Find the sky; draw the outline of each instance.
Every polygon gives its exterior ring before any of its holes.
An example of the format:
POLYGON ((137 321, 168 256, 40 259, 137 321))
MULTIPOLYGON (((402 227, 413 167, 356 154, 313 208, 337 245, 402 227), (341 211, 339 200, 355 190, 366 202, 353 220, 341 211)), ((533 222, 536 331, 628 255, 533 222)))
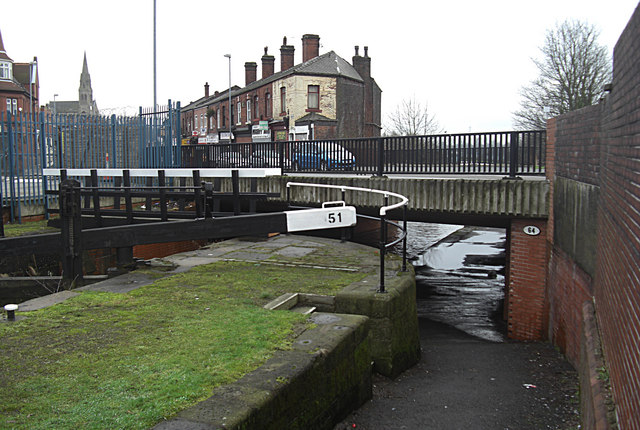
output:
MULTIPOLYGON (((539 58, 546 31, 567 19, 577 19, 594 25, 600 32, 599 42, 612 52, 615 44, 638 4, 636 0, 426 0, 364 1, 326 0, 319 2, 280 1, 271 3, 262 1, 156 0, 156 59, 158 104, 166 104, 167 100, 180 101, 183 106, 203 96, 205 82, 209 82, 211 94, 229 87, 229 63, 224 54, 231 54, 231 85, 244 86, 244 63, 250 61, 258 63, 258 78, 264 47, 276 58, 275 71, 279 71, 281 47, 284 35, 295 48, 295 64, 302 62, 301 38, 305 34, 320 35, 320 54, 333 51, 351 63, 355 46, 368 46, 372 75, 382 90, 382 110, 383 124, 400 103, 413 98, 428 108, 445 132, 452 133, 512 130, 513 113, 519 106, 521 88, 538 75, 532 59, 539 58)), ((0 29, 7 54, 16 62, 29 62, 37 55, 42 105, 55 100, 77 100, 83 56, 86 51, 94 97, 102 113, 136 113, 139 106, 153 107, 154 84, 153 73, 153 0, 31 0, 27 2, 0 0, 0 29)))

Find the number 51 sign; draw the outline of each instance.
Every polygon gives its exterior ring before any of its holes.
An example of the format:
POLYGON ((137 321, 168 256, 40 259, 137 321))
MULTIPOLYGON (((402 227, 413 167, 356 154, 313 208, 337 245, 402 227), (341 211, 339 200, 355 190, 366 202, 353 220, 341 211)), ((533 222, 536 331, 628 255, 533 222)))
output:
POLYGON ((356 225, 356 211, 354 207, 350 206, 336 206, 334 207, 327 207, 316 209, 311 209, 295 211, 285 211, 287 219, 287 228, 288 232, 311 230, 347 227, 356 225))

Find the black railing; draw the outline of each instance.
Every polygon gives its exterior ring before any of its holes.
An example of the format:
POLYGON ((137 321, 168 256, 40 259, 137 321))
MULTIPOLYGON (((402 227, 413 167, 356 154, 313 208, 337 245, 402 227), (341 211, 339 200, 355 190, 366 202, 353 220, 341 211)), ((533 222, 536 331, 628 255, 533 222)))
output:
POLYGON ((446 174, 469 175, 501 175, 514 178, 520 175, 545 175, 546 132, 542 130, 532 131, 521 131, 410 136, 304 141, 292 141, 256 143, 182 145, 182 167, 194 168, 213 167, 279 167, 286 173, 297 172, 341 172, 376 175, 395 174, 446 174))
MULTIPOLYGON (((338 185, 289 182, 286 185, 286 197, 288 207, 298 209, 302 207, 292 205, 291 187, 304 187, 340 191, 339 201, 343 204, 346 200, 346 191, 372 193, 381 195, 383 199, 380 205, 378 217, 357 214, 358 217, 380 221, 380 229, 379 252, 380 261, 379 266, 379 282, 378 293, 385 293, 385 258, 387 250, 402 242, 402 272, 407 270, 406 242, 407 238, 407 208, 408 200, 405 196, 387 191, 338 185), (402 207, 402 225, 388 219, 389 212, 402 207), (395 240, 388 242, 388 224, 396 227, 400 233, 395 240), (389 204, 389 196, 398 201, 393 204, 389 204)), ((343 234, 342 238, 344 241, 345 237, 343 234)))

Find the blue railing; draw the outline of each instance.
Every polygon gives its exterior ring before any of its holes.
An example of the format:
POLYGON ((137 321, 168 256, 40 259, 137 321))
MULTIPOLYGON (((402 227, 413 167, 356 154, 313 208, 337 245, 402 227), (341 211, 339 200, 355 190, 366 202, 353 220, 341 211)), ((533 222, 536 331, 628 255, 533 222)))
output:
POLYGON ((52 115, 45 112, 12 114, 8 112, 0 112, 0 142, 2 150, 0 157, 0 193, 3 207, 9 207, 11 221, 21 221, 23 205, 47 205, 46 190, 57 187, 57 182, 43 176, 42 171, 46 168, 141 168, 148 167, 163 168, 180 167, 182 163, 179 144, 180 128, 180 105, 170 103, 166 108, 150 113, 141 111, 138 117, 67 115, 52 115))
POLYGON ((510 177, 521 175, 545 175, 546 134, 544 130, 481 133, 449 134, 421 136, 400 136, 371 138, 227 144, 199 144, 182 146, 183 167, 280 167, 285 172, 310 172, 337 173, 344 172, 375 175, 402 174, 500 175, 510 177))

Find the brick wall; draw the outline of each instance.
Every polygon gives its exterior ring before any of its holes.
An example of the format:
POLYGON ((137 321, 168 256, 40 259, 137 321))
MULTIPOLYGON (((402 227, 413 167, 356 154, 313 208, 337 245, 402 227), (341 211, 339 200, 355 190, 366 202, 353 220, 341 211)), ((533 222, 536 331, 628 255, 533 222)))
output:
POLYGON ((163 243, 144 245, 140 245, 134 246, 133 253, 134 257, 144 259, 160 258, 182 252, 192 251, 198 249, 206 243, 205 241, 190 240, 192 241, 186 241, 167 243, 163 243))
POLYGON ((548 282, 549 312, 549 337, 565 354, 568 359, 575 367, 579 367, 582 312, 581 305, 586 301, 591 301, 593 296, 592 278, 581 269, 570 256, 558 248, 553 248, 549 267, 548 282))
POLYGON ((545 302, 545 290, 547 259, 547 242, 546 238, 547 230, 546 221, 538 220, 512 220, 510 230, 509 274, 508 279, 508 334, 510 338, 522 340, 540 340, 544 338, 545 302), (524 231, 525 226, 534 226, 540 228, 540 234, 535 236, 528 235, 524 231))
MULTIPOLYGON (((551 251, 548 290, 550 331, 554 342, 561 346, 572 362, 580 361, 580 348, 584 346, 580 331, 580 312, 585 301, 593 300, 604 353, 605 362, 608 369, 620 428, 640 428, 640 120, 640 17, 638 7, 615 47, 612 92, 598 105, 562 116, 548 123, 553 156, 552 178, 557 184, 560 180, 570 187, 573 180, 580 195, 597 187, 596 200, 595 232, 594 239, 581 247, 592 247, 595 256, 592 267, 574 250, 566 250, 569 242, 559 240, 558 217, 567 216, 571 205, 555 205, 550 220, 556 231, 550 239, 551 251)), ((563 223, 563 230, 571 227, 571 223, 563 223)), ((558 190, 554 190, 554 200, 558 199, 558 190)), ((581 224, 580 220, 574 220, 573 225, 581 224)))

